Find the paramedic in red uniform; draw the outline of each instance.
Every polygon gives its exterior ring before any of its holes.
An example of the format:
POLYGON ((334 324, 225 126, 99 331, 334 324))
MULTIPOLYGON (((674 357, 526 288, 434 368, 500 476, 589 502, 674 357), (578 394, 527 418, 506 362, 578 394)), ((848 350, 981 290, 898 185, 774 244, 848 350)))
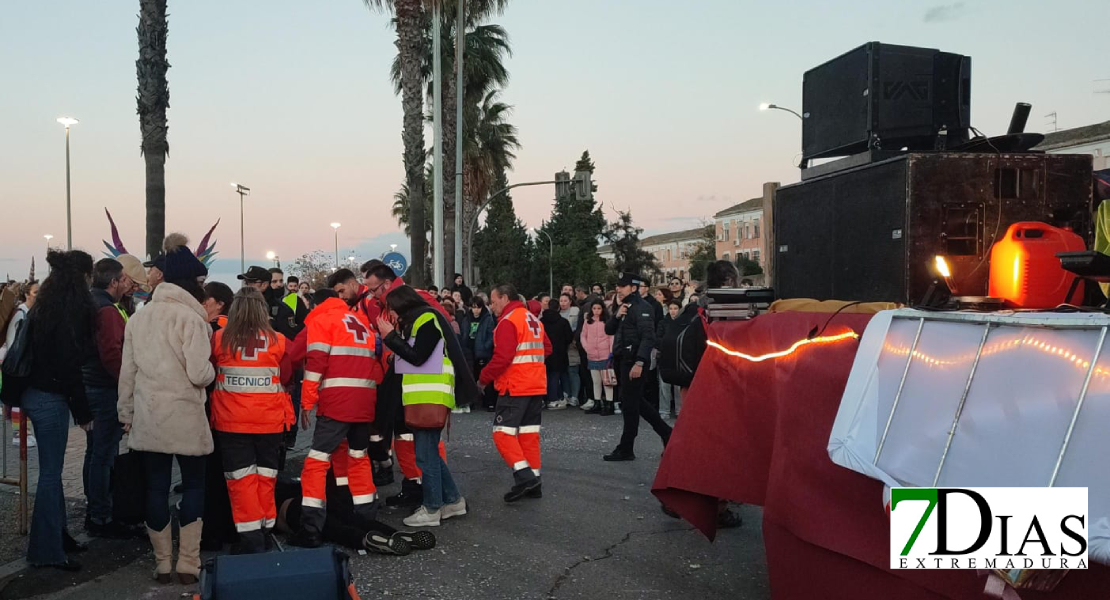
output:
POLYGON ((307 430, 311 411, 316 408, 317 418, 312 445, 302 471, 302 504, 301 529, 290 542, 300 546, 315 547, 322 543, 322 532, 326 516, 326 477, 333 453, 347 441, 347 478, 356 517, 366 522, 374 521, 377 510, 377 498, 368 451, 371 424, 374 419, 378 386, 382 380, 382 368, 377 356, 374 332, 361 313, 351 312, 343 300, 333 297, 323 301, 306 317, 307 337, 307 354, 302 397, 301 425, 307 430))
POLYGON ((266 299, 253 287, 244 287, 235 295, 225 327, 216 332, 213 341, 213 357, 217 372, 211 403, 211 424, 218 438, 234 523, 240 538, 239 553, 257 553, 266 550, 266 538, 275 525, 277 514, 273 495, 284 433, 293 423, 292 409, 281 379, 291 374, 291 368, 285 356, 286 338, 272 329, 266 299))
POLYGON ((480 376, 479 385, 483 387, 492 383, 498 392, 493 431, 493 439, 500 454, 513 471, 514 485, 504 497, 505 502, 514 502, 525 497, 536 498, 541 497, 541 479, 540 424, 546 393, 547 376, 544 358, 552 351, 541 322, 521 302, 514 287, 508 283, 494 287, 490 296, 490 306, 499 320, 494 332, 494 355, 480 376))

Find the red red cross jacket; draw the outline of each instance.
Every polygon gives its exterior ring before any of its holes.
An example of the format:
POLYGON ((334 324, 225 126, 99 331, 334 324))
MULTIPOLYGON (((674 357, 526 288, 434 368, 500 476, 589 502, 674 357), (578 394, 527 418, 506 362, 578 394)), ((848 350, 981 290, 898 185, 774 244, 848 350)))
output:
POLYGON ((317 415, 345 422, 369 422, 374 419, 377 387, 383 379, 382 368, 377 356, 374 331, 361 312, 351 312, 345 302, 337 298, 330 298, 306 316, 307 340, 307 355, 302 394, 302 408, 306 410, 317 409, 317 415))

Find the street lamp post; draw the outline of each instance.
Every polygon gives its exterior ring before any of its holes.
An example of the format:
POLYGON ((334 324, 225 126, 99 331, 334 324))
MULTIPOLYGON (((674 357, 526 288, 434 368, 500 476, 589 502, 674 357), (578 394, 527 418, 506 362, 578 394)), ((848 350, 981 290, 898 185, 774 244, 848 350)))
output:
POLYGON ((330 224, 334 231, 335 237, 335 266, 337 270, 339 266, 338 240, 338 228, 342 225, 337 222, 333 222, 330 224))
POLYGON ((769 103, 761 103, 758 109, 762 111, 771 110, 780 110, 788 112, 794 115, 803 121, 810 115, 807 113, 801 114, 794 110, 786 107, 777 106, 777 105, 769 103))
POLYGON ((46 241, 46 247, 47 253, 49 252, 50 248, 50 241, 54 236, 50 234, 46 234, 42 237, 44 237, 46 241))
POLYGON ((266 254, 266 258, 269 260, 274 261, 276 267, 280 269, 280 257, 273 251, 268 251, 266 254))
POLYGON ((466 246, 469 250, 466 273, 467 280, 473 279, 473 261, 474 253, 471 245, 478 218, 493 199, 514 188, 519 187, 552 184, 558 183, 555 181, 538 181, 536 182, 526 182, 510 185, 489 195, 486 199, 470 217, 469 226, 466 232, 466 246))
POLYGON ((241 248, 241 273, 245 273, 245 236, 244 213, 244 196, 250 195, 250 188, 240 184, 233 182, 229 185, 236 189, 236 193, 240 194, 241 248))
POLYGON ((549 293, 554 294, 553 283, 553 240, 549 234, 541 229, 531 228, 532 233, 541 233, 548 238, 549 242, 549 293))
POLYGON ((70 117, 58 117, 57 122, 64 125, 65 129, 66 176, 66 204, 67 226, 67 250, 72 250, 72 232, 71 209, 71 187, 70 164, 70 127, 75 124, 79 123, 78 119, 70 117))

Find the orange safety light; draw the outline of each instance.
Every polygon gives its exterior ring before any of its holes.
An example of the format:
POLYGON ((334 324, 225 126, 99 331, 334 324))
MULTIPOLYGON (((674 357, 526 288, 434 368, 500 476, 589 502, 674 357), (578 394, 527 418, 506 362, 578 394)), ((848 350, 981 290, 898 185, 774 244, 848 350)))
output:
POLYGON ((1078 303, 1082 301, 1084 288, 1080 284, 1070 299, 1065 298, 1068 288, 1075 276, 1064 270, 1055 253, 1086 250, 1082 237, 1067 229, 1057 228, 1041 222, 1018 222, 1009 227, 1003 239, 994 244, 990 251, 989 296, 1000 298, 1010 308, 1042 309, 1055 307, 1063 303, 1078 303))

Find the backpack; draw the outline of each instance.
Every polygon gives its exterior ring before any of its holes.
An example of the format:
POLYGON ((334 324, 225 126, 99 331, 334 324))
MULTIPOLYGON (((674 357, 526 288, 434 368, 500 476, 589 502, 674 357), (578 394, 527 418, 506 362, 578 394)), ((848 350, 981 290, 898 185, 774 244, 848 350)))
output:
POLYGON ((665 383, 689 388, 706 347, 707 338, 703 321, 696 306, 685 309, 665 334, 660 344, 660 374, 665 383))
POLYGON ((9 284, 0 289, 0 343, 2 343, 2 339, 6 334, 7 330, 19 307, 18 296, 19 284, 9 284))

